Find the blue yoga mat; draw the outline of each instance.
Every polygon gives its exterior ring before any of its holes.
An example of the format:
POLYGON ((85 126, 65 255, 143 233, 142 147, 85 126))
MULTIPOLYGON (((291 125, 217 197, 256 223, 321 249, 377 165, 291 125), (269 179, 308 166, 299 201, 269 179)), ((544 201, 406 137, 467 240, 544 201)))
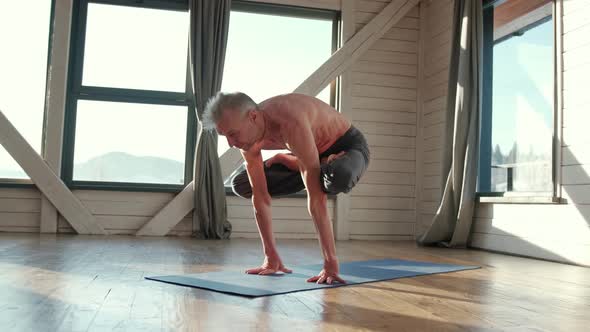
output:
POLYGON ((291 267, 294 272, 290 274, 258 275, 247 274, 242 271, 226 271, 181 275, 174 275, 146 277, 146 279, 179 285, 206 289, 225 293, 251 297, 267 296, 314 289, 336 287, 416 276, 480 268, 476 266, 467 266, 391 259, 383 259, 340 263, 340 275, 348 284, 319 284, 306 282, 306 280, 320 272, 322 268, 322 264, 298 266, 291 267))

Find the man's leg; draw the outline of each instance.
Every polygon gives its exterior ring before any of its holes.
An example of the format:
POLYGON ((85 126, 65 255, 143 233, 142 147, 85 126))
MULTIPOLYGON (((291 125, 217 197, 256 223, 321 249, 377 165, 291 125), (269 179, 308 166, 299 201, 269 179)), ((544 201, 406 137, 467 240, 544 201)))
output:
POLYGON ((324 163, 321 164, 321 181, 324 192, 329 194, 348 193, 358 182, 368 167, 368 159, 360 150, 352 149, 337 157, 330 162, 324 163))
MULTIPOLYGON (((264 167, 267 183, 268 191, 271 197, 281 196, 299 192, 305 188, 303 181, 299 172, 291 170, 282 164, 274 164, 269 167, 264 167)), ((246 170, 243 170, 232 179, 232 190, 237 195, 244 198, 252 198, 252 191, 246 170)))

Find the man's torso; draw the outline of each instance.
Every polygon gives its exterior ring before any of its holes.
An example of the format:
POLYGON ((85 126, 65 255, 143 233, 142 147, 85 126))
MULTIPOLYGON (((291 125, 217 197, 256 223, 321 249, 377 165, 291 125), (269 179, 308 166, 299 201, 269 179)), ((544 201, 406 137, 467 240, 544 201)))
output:
POLYGON ((267 150, 286 149, 290 150, 290 146, 289 138, 296 138, 303 130, 306 124, 309 126, 314 137, 315 144, 319 154, 325 151, 345 133, 350 128, 351 124, 346 118, 329 105, 317 99, 305 95, 297 94, 288 94, 271 98, 258 105, 269 121, 266 130, 269 131, 264 140, 251 148, 257 150, 262 149, 267 150))

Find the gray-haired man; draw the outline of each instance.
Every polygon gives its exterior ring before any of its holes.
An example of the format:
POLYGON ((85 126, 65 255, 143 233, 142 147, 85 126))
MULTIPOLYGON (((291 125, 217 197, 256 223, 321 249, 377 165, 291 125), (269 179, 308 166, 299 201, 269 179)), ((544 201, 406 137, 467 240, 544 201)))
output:
POLYGON ((236 175, 232 180, 233 191, 239 196, 252 199, 255 216, 262 242, 265 259, 260 267, 247 270, 250 274, 271 274, 279 271, 292 272, 284 266, 276 249, 271 222, 271 197, 290 194, 307 188, 308 210, 318 231, 324 262, 323 270, 316 276, 309 278, 309 282, 325 283, 344 282, 340 277, 332 227, 328 214, 327 195, 350 191, 367 169, 371 156, 364 136, 344 117, 329 105, 316 98, 300 94, 290 94, 271 97, 258 105, 244 93, 219 93, 208 102, 202 125, 207 129, 216 129, 219 134, 226 136, 229 145, 240 149, 246 163, 246 170, 236 175), (263 150, 289 149, 290 153, 277 155, 263 162, 261 152, 263 150))

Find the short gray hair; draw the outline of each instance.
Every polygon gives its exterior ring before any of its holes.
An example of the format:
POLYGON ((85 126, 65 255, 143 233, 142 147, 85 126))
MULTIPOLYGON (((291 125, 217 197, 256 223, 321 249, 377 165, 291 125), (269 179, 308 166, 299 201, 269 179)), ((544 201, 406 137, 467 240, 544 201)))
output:
POLYGON ((236 110, 243 114, 249 109, 253 108, 257 109, 258 107, 256 103, 247 95, 241 92, 227 93, 219 92, 208 101, 203 114, 202 125, 204 130, 215 130, 217 123, 226 109, 231 109, 236 110))

